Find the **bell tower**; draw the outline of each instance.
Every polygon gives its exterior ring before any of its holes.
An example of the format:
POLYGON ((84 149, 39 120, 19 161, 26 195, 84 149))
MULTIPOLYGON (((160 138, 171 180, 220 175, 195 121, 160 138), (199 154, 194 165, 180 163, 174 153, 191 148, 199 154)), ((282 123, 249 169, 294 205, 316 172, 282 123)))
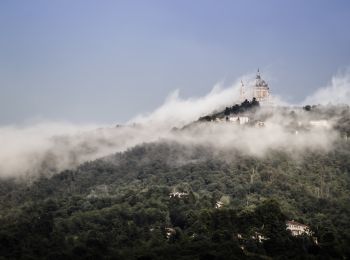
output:
POLYGON ((246 100, 245 91, 245 87, 243 81, 241 80, 240 95, 240 101, 243 102, 246 100))

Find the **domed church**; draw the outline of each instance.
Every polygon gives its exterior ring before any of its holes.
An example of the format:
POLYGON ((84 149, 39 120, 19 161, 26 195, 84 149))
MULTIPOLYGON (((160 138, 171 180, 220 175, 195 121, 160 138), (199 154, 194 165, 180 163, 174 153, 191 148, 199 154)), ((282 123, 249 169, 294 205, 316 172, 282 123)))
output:
POLYGON ((270 96, 269 87, 267 83, 261 78, 259 68, 257 74, 256 78, 256 82, 253 91, 253 97, 255 97, 257 101, 261 102, 262 103, 267 103, 269 100, 270 96))

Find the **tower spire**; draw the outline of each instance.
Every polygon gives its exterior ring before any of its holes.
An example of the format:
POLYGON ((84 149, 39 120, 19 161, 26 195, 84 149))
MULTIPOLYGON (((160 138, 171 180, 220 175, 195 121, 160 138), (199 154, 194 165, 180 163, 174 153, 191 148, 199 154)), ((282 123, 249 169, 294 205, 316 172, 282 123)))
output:
POLYGON ((244 102, 246 98, 245 99, 245 95, 244 84, 242 80, 241 81, 240 96, 241 103, 242 102, 244 102))
POLYGON ((261 78, 260 73, 260 69, 258 67, 257 74, 256 78, 259 79, 261 78))

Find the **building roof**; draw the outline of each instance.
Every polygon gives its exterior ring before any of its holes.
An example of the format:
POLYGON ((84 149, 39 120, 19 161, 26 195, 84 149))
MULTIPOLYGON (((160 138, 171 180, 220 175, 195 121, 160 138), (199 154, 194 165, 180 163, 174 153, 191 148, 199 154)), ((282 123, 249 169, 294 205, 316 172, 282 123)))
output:
POLYGON ((269 89, 267 88, 269 88, 268 85, 265 80, 262 79, 260 75, 259 68, 257 74, 256 78, 256 82, 255 87, 261 87, 269 89))
POLYGON ((292 225, 303 226, 308 228, 308 226, 304 224, 297 222, 293 220, 289 221, 287 221, 287 224, 292 225))

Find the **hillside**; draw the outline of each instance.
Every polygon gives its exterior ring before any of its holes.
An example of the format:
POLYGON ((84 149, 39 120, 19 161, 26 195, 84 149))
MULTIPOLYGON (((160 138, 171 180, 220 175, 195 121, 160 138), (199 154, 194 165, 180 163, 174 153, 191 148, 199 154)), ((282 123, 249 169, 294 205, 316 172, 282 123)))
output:
MULTIPOLYGON (((9 179, 0 181, 0 254, 3 259, 256 259, 285 258, 336 259, 349 257, 350 231, 350 142, 342 136, 350 129, 346 120, 348 113, 327 111, 327 117, 337 115, 338 120, 335 128, 340 134, 328 149, 293 146, 289 149, 277 146, 264 150, 263 155, 251 154, 236 146, 219 148, 209 143, 194 143, 163 139, 156 142, 142 144, 123 152, 85 163, 74 169, 64 171, 51 177, 43 175, 32 183, 9 179), (313 236, 293 236, 286 229, 286 221, 293 219, 310 226, 313 236)), ((320 110, 301 112, 320 114, 320 110)))

